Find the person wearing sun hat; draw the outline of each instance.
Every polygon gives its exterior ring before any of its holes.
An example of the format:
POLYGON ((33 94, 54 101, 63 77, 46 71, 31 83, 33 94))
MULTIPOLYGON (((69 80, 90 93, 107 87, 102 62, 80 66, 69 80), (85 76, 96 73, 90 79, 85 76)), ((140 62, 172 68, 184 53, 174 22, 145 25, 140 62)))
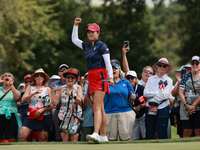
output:
POLYGON ((36 130, 40 132, 40 136, 39 141, 48 141, 48 132, 52 130, 52 126, 53 120, 52 121, 51 111, 53 108, 50 103, 52 98, 52 96, 51 89, 48 87, 47 82, 49 79, 48 73, 47 75, 42 68, 38 68, 30 77, 32 81, 31 85, 28 85, 24 94, 22 98, 22 102, 25 102, 29 100, 29 106, 27 114, 28 115, 24 120, 23 124, 20 130, 20 141, 26 141, 28 136, 31 132, 36 130))
POLYGON ((144 90, 143 96, 150 99, 147 100, 147 101, 145 117, 146 127, 146 139, 154 139, 156 131, 157 131, 159 140, 160 139, 166 139, 168 138, 167 134, 167 130, 168 126, 170 104, 169 99, 171 95, 172 86, 173 82, 171 78, 169 78, 167 74, 172 70, 172 66, 168 61, 166 58, 161 58, 152 66, 156 73, 156 75, 151 76, 148 80, 144 90))
POLYGON ((183 75, 179 88, 179 95, 181 100, 180 107, 180 120, 182 121, 183 133, 183 137, 191 137, 194 130, 196 136, 200 136, 200 120, 199 122, 200 114, 200 89, 199 91, 200 83, 200 60, 199 56, 193 56, 190 62, 191 66, 191 72, 189 72, 183 75))
MULTIPOLYGON (((73 112, 76 112, 76 117, 78 117, 78 118, 82 116, 82 111, 81 106, 82 108, 83 98, 82 89, 80 85, 76 84, 78 78, 78 74, 77 69, 71 68, 67 69, 69 70, 63 72, 63 76, 64 76, 66 80, 66 84, 61 87, 57 87, 57 86, 53 88, 53 99, 52 104, 55 106, 59 104, 61 101, 61 106, 58 115, 58 117, 60 121, 60 124, 64 121, 66 113, 67 113, 67 115, 66 117, 69 118, 71 117, 73 112), (72 111, 67 111, 69 110, 74 110, 72 111)), ((69 133, 64 130, 61 129, 61 134, 62 140, 63 142, 70 141, 78 141, 79 134, 79 130, 77 133, 73 134, 69 133), (70 138, 69 139, 69 134, 70 134, 70 138)))
POLYGON ((100 136, 99 134, 99 130, 105 130, 102 127, 104 123, 105 125, 104 121, 106 121, 106 116, 104 111, 103 104, 104 97, 106 93, 109 93, 109 85, 110 85, 114 86, 113 75, 112 66, 111 68, 110 59, 110 54, 109 49, 105 43, 100 40, 99 36, 100 36, 102 32, 100 26, 95 23, 88 24, 88 25, 85 31, 87 32, 87 36, 90 42, 84 42, 78 38, 78 25, 82 22, 82 18, 75 18, 74 23, 72 34, 72 42, 77 46, 85 51, 85 56, 87 64, 88 73, 89 89, 89 93, 92 97, 94 103, 93 104, 94 110, 93 108, 94 114, 94 131, 92 135, 87 135, 87 140, 96 142, 100 142, 104 139, 103 138, 107 139, 106 134, 104 131, 100 131, 100 136), (102 79, 109 79, 109 83, 108 81, 102 82, 102 79))

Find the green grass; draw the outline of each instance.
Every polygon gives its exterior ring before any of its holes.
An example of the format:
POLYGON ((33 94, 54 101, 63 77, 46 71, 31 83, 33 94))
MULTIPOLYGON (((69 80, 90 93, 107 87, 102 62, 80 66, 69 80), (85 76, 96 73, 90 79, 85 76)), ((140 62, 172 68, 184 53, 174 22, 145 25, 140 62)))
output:
POLYGON ((184 138, 179 138, 176 134, 176 128, 172 127, 172 139, 158 140, 147 140, 127 141, 117 141, 105 143, 97 144, 92 143, 88 142, 26 142, 6 143, 0 143, 0 150, 95 150, 146 150, 195 150, 199 150, 200 148, 200 137, 184 138))
POLYGON ((80 143, 63 143, 59 142, 55 143, 49 142, 51 143, 21 143, 8 145, 0 145, 0 149, 5 150, 162 150, 198 150, 200 146, 200 142, 186 142, 162 143, 158 143, 150 141, 148 143, 130 142, 120 142, 116 143, 110 142, 106 144, 98 144, 84 143, 78 142, 80 143))

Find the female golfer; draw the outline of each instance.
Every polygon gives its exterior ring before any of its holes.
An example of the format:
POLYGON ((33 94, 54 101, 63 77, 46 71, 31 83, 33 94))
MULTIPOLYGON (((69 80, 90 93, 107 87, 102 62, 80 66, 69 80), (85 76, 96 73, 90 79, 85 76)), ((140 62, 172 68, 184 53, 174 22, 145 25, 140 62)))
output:
POLYGON ((89 24, 86 30, 87 32, 87 36, 90 42, 85 42, 81 41, 78 37, 78 26, 80 22, 81 24, 82 19, 80 18, 75 18, 74 23, 72 34, 72 42, 80 48, 84 50, 85 52, 85 56, 87 64, 88 72, 89 90, 89 94, 92 95, 93 100, 94 122, 94 133, 91 135, 87 135, 87 140, 96 142, 100 142, 102 140, 100 139, 105 139, 106 134, 102 128, 105 127, 106 121, 106 117, 104 109, 103 98, 104 100, 105 93, 109 93, 109 87, 108 82, 102 82, 102 79, 106 79, 109 78, 109 83, 112 87, 114 85, 113 78, 113 73, 112 68, 110 62, 110 57, 109 50, 106 44, 102 42, 99 38, 101 34, 101 30, 99 26, 95 23, 89 24), (101 134, 99 137, 99 130, 101 130, 101 134))

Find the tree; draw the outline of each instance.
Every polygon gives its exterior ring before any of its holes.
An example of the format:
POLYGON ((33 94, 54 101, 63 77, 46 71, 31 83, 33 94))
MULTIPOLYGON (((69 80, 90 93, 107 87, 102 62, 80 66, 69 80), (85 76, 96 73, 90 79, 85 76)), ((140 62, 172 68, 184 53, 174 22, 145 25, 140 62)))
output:
POLYGON ((200 45, 200 16, 196 14, 200 14, 200 1, 198 0, 191 0, 193 1, 187 0, 177 0, 178 3, 186 7, 186 9, 181 15, 179 26, 182 30, 182 31, 180 34, 181 40, 182 42, 180 50, 178 53, 182 58, 181 60, 181 64, 185 64, 187 62, 195 55, 199 55, 200 45))

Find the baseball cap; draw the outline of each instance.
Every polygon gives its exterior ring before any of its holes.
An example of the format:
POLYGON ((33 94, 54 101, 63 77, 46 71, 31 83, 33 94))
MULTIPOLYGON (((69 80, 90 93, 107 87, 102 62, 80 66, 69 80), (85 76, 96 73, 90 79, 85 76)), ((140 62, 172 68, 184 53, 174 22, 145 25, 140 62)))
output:
POLYGON ((61 76, 56 75, 52 75, 50 78, 50 80, 54 80, 58 79, 59 81, 60 77, 61 76))
POLYGON ((112 59, 111 62, 111 66, 114 67, 118 68, 119 70, 120 66, 120 62, 116 59, 112 59))
POLYGON ((134 71, 128 71, 126 75, 127 77, 129 75, 137 78, 137 73, 134 71))
POLYGON ((191 62, 195 60, 199 62, 200 62, 200 60, 199 56, 193 56, 191 60, 191 62))
POLYGON ((94 23, 90 23, 92 24, 88 24, 88 26, 86 30, 84 31, 88 31, 88 30, 92 31, 96 31, 101 32, 101 30, 98 24, 94 23))
POLYGON ((30 75, 32 74, 28 74, 24 76, 24 81, 32 76, 30 75))
POLYGON ((189 63, 188 63, 182 67, 186 68, 191 68, 191 64, 189 63))
POLYGON ((183 70, 185 70, 185 68, 186 67, 182 66, 177 70, 174 71, 177 73, 178 73, 182 71, 183 70))
POLYGON ((64 71, 63 76, 64 77, 68 76, 66 75, 68 74, 72 74, 76 75, 77 78, 79 76, 78 73, 77 69, 73 68, 70 68, 66 71, 64 71))
POLYGON ((69 66, 65 64, 61 64, 59 67, 59 71, 60 71, 62 67, 67 67, 65 68, 69 69, 69 66))
POLYGON ((18 89, 19 91, 20 87, 25 87, 25 84, 24 83, 20 83, 17 89, 18 89))

